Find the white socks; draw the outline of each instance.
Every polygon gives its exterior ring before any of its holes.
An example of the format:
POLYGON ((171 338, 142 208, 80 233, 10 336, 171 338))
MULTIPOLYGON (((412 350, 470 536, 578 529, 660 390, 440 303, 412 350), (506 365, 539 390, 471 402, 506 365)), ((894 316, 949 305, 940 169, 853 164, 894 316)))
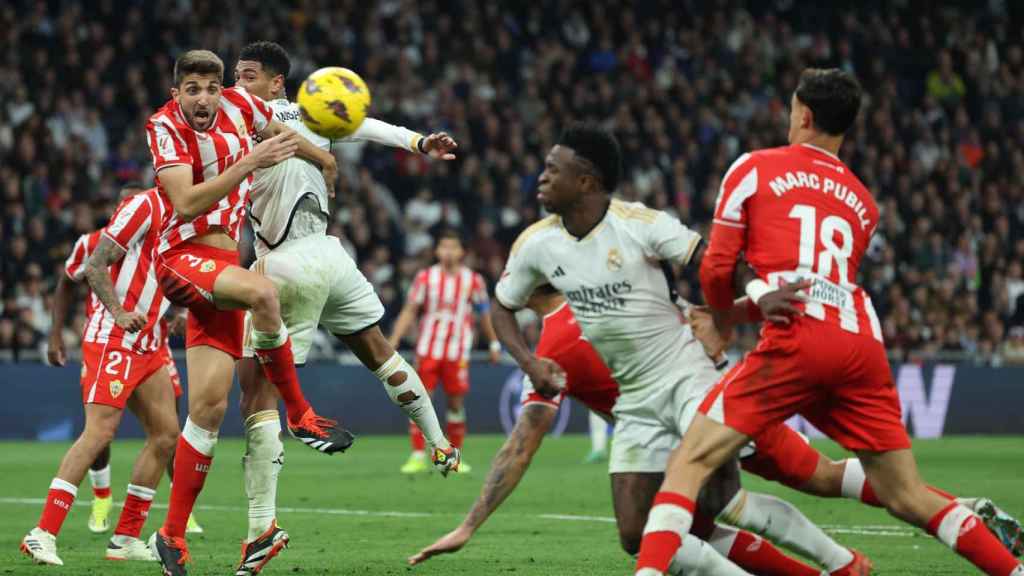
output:
POLYGON ((201 454, 208 457, 212 457, 214 453, 214 449, 218 440, 218 432, 212 432, 204 429, 193 423, 190 418, 187 418, 182 430, 181 436, 185 439, 191 447, 201 454))
POLYGON ((720 517, 724 521, 760 535, 776 543, 810 558, 825 566, 829 572, 837 570, 853 561, 853 556, 851 552, 834 541, 790 503, 772 496, 756 493, 751 493, 741 489, 723 511, 720 517))
POLYGON ((95 470, 89 469, 88 473, 90 480, 93 489, 109 489, 111 485, 111 468, 109 464, 100 470, 95 470))
POLYGON ((691 535, 687 535, 683 539, 682 544, 674 557, 669 567, 668 574, 675 576, 752 576, 734 564, 710 545, 691 535))
POLYGON ((245 420, 246 453, 243 457, 243 464, 246 492, 248 499, 248 512, 249 524, 247 541, 251 542, 263 534, 271 525, 276 516, 276 492, 278 477, 284 462, 283 444, 280 439, 281 428, 280 417, 277 410, 268 410, 254 413, 245 420))
POLYGON ((607 432, 608 424, 601 416, 590 410, 588 419, 589 425, 589 433, 592 446, 591 450, 594 452, 604 451, 607 446, 607 432))
POLYGON ((841 490, 841 496, 858 501, 862 500, 863 489, 866 481, 866 475, 860 460, 855 458, 845 459, 845 464, 842 481, 841 490))
POLYGON ((384 384, 384 388, 389 397, 419 428, 430 445, 446 450, 450 445, 441 428, 431 400, 415 370, 397 353, 397 352, 373 373, 384 384))

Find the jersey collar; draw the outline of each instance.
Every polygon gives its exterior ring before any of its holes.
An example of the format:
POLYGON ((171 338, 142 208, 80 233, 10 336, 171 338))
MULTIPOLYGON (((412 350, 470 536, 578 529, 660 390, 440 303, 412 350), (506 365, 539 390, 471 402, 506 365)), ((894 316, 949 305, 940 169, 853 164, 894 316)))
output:
POLYGON ((559 223, 564 234, 575 241, 582 242, 595 236, 604 226, 609 215, 611 206, 614 199, 609 198, 609 201, 599 221, 582 237, 577 237, 568 231, 561 216, 559 218, 559 223))
POLYGON ((798 145, 815 151, 816 151, 829 157, 837 161, 841 161, 841 159, 836 155, 820 147, 807 143, 802 143, 798 145))

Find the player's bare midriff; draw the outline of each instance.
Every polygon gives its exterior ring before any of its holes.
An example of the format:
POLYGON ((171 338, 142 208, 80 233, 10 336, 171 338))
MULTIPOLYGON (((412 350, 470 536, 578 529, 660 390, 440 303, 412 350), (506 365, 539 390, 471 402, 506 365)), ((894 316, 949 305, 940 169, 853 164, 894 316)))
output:
POLYGON ((192 238, 191 241, 197 243, 225 250, 237 250, 237 242, 233 239, 219 227, 215 227, 203 235, 192 238))

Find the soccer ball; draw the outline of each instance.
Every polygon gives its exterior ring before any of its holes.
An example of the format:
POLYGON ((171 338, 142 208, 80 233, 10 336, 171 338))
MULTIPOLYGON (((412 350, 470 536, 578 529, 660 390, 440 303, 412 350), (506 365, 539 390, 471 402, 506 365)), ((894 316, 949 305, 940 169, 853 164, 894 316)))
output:
POLYGON ((343 138, 355 132, 365 119, 371 100, 369 89, 360 76, 351 70, 340 67, 326 67, 313 72, 300 86, 297 99, 302 120, 309 129, 322 136, 331 139, 343 138))

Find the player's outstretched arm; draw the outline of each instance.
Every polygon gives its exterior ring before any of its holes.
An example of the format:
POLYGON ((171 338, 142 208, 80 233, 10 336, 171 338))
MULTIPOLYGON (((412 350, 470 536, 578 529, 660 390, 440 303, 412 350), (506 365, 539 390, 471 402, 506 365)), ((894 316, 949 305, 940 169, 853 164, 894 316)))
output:
POLYGON ((497 301, 491 312, 493 326, 498 339, 521 368, 530 378, 537 392, 547 398, 552 398, 560 392, 564 384, 565 374, 561 367, 550 359, 538 357, 530 350, 515 318, 514 311, 504 306, 501 302, 497 301))
POLYGON ((374 118, 366 118, 357 130, 351 135, 340 140, 344 142, 361 141, 372 142, 390 147, 401 148, 428 155, 435 159, 452 160, 456 158, 454 151, 458 146, 457 142, 446 132, 432 133, 425 136, 401 126, 397 126, 374 118))
POLYGON ((419 307, 413 300, 407 300, 403 306, 396 320, 388 340, 392 347, 397 350, 402 339, 411 327, 419 311, 419 307))
POLYGON ((557 411, 551 405, 532 403, 524 407, 512 432, 494 458, 480 495, 460 525, 455 529, 408 559, 410 565, 418 564, 436 555, 456 552, 466 544, 475 532, 515 489, 528 469, 533 456, 539 448, 547 431, 554 421, 557 411))
POLYGON ((254 148, 252 152, 239 160, 213 179, 197 184, 193 182, 192 166, 182 164, 174 164, 160 170, 157 174, 161 186, 166 193, 176 213, 187 220, 194 219, 236 189, 242 181, 258 168, 266 168, 293 156, 297 151, 299 135, 289 131, 263 141, 254 148))
POLYGON ((56 286, 51 311, 51 328, 47 353, 47 357, 50 364, 56 366, 64 366, 66 361, 66 351, 63 336, 63 329, 66 323, 67 310, 73 297, 73 285, 66 273, 60 273, 56 286))
POLYGON ((118 326, 131 332, 135 332, 142 329, 146 323, 146 315, 138 312, 127 312, 122 306, 116 295, 109 270, 110 266, 123 258, 126 253, 124 249, 104 234, 100 236, 99 244, 86 263, 85 268, 85 278, 91 289, 106 308, 114 315, 115 322, 118 326))

